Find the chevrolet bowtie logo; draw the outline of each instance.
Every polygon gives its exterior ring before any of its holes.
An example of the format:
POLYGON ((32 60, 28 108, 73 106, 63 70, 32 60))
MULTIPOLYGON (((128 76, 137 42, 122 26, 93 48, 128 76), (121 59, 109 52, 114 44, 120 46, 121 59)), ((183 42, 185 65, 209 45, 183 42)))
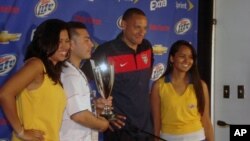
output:
POLYGON ((0 44, 7 44, 11 41, 16 41, 20 40, 21 34, 22 33, 8 33, 8 31, 0 31, 0 44))

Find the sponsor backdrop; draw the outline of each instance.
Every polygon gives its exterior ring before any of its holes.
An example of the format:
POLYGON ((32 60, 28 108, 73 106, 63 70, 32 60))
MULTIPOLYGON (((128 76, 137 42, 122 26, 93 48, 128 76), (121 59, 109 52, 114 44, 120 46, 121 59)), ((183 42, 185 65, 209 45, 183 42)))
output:
MULTIPOLYGON (((0 88, 5 82, 5 81, 23 65, 24 54, 27 46, 32 38, 34 32, 37 25, 47 19, 54 18, 58 18, 66 21, 75 20, 86 24, 93 39, 97 45, 114 38, 120 31, 121 14, 128 8, 133 7, 141 8, 146 14, 148 18, 148 31, 146 38, 150 40, 153 46, 155 58, 155 65, 152 77, 152 80, 157 79, 161 73, 165 70, 165 62, 167 61, 168 49, 175 40, 180 39, 184 39, 190 41, 196 48, 197 40, 197 34, 198 0, 73 0, 34 0, 27 2, 20 0, 1 0, 0 3, 0 88)), ((11 131, 11 129, 0 108, 0 140, 9 140, 11 131)))

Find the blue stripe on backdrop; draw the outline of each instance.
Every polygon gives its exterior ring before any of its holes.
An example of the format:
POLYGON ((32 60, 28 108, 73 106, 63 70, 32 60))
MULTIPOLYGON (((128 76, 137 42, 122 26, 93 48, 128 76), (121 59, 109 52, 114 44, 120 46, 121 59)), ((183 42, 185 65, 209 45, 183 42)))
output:
MULTIPOLYGON (((146 14, 149 21, 147 38, 151 41, 153 47, 161 48, 165 51, 155 49, 155 64, 161 63, 165 64, 168 55, 167 48, 171 46, 172 43, 178 39, 184 39, 190 41, 196 48, 197 44, 197 32, 198 10, 198 0, 116 0, 41 0, 25 2, 21 0, 9 0, 7 1, 0 1, 0 87, 4 84, 6 80, 22 66, 24 53, 27 46, 31 39, 36 26, 46 19, 53 18, 58 18, 67 21, 74 20, 82 22, 86 24, 92 37, 97 44, 100 44, 115 37, 120 31, 119 24, 119 18, 126 9, 130 7, 137 7, 142 9, 146 14)), ((0 112, 0 139, 6 138, 9 139, 11 130, 1 111, 0 112)))

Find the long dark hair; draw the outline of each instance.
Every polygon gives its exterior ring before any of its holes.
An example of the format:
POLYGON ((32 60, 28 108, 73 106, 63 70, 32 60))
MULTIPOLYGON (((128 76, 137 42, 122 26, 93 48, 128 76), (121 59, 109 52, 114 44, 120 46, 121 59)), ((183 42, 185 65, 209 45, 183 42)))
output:
POLYGON ((55 82, 55 84, 59 82, 60 84, 60 74, 62 70, 62 66, 64 65, 64 62, 58 62, 55 66, 49 59, 57 50, 59 47, 60 33, 63 29, 69 31, 67 25, 67 23, 61 20, 57 19, 49 19, 40 24, 37 28, 34 34, 33 40, 31 42, 28 46, 24 61, 25 61, 30 58, 35 57, 41 59, 45 67, 46 71, 46 72, 51 79, 55 82))
POLYGON ((165 74, 162 76, 165 77, 172 73, 173 69, 173 66, 170 60, 170 57, 175 55, 179 50, 182 46, 186 46, 187 47, 191 50, 193 59, 193 64, 189 71, 190 77, 194 87, 197 100, 198 104, 198 109, 200 114, 203 115, 204 111, 205 103, 204 94, 201 79, 198 71, 197 64, 197 55, 195 50, 192 45, 188 42, 184 40, 178 40, 171 46, 168 58, 167 68, 165 74))

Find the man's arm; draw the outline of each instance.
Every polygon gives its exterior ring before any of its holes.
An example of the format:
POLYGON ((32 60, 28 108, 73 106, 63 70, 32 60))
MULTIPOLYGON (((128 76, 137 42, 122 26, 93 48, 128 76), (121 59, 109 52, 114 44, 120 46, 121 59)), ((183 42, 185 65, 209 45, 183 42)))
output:
POLYGON ((100 131, 103 131, 107 129, 109 125, 108 121, 101 117, 97 117, 90 111, 91 107, 90 98, 90 91, 87 85, 80 80, 82 79, 72 68, 72 70, 71 71, 70 68, 64 70, 64 72, 61 77, 61 80, 63 84, 64 89, 66 93, 67 99, 67 104, 66 111, 72 120, 84 126, 92 129, 96 129, 100 131))
POLYGON ((84 126, 89 128, 99 130, 97 131, 104 132, 109 126, 109 122, 104 118, 100 116, 97 116, 97 117, 93 115, 93 113, 87 110, 86 110, 79 112, 72 115, 71 114, 71 119, 76 122, 84 126))

